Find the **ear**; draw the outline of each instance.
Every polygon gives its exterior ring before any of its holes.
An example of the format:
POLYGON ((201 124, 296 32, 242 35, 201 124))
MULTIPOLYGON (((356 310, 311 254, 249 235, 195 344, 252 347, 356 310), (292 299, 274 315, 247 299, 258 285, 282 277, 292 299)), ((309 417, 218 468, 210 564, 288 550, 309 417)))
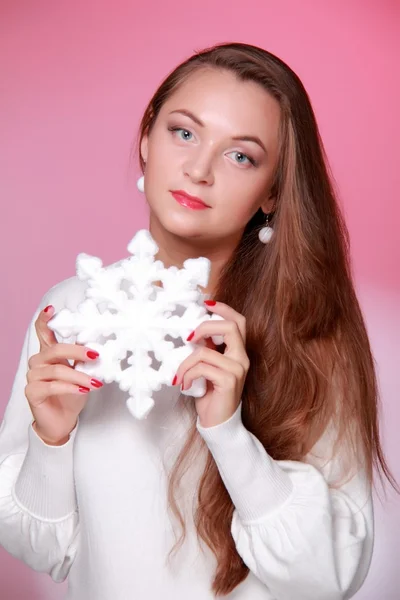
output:
POLYGON ((148 134, 145 134, 142 139, 140 147, 140 150, 141 156, 144 162, 147 162, 148 156, 148 134))
POLYGON ((261 208, 264 213, 264 214, 268 214, 272 212, 273 212, 275 204, 275 198, 270 196, 270 197, 261 204, 261 208))

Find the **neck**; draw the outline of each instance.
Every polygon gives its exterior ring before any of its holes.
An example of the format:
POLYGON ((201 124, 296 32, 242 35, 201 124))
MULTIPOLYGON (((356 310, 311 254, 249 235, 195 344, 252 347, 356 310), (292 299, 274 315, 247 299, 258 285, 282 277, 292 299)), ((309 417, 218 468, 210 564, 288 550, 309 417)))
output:
POLYGON ((235 239, 231 238, 223 240, 219 239, 217 243, 209 239, 200 238, 192 239, 185 239, 165 230, 156 218, 150 216, 149 230, 152 236, 159 248, 156 259, 161 260, 166 268, 172 266, 176 266, 181 269, 185 260, 189 258, 205 257, 211 261, 211 269, 208 284, 205 288, 200 287, 203 293, 209 294, 212 297, 217 287, 220 275, 223 268, 231 256, 240 239, 240 234, 235 239))

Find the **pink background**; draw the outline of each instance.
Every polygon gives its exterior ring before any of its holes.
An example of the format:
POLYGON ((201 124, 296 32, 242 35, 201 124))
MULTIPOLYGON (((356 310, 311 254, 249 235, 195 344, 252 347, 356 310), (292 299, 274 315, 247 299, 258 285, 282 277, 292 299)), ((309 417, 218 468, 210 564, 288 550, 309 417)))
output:
MULTIPOLYGON (((351 234, 355 277, 379 369, 383 402, 382 430, 385 450, 395 475, 400 479, 399 402, 397 375, 399 360, 400 248, 398 240, 400 171, 398 161, 400 92, 398 76, 400 6, 397 0, 278 1, 203 0, 195 3, 186 0, 100 1, 1 0, 0 7, 0 87, 1 191, 0 256, 3 296, 0 316, 2 336, 0 415, 7 401, 27 324, 45 290, 74 273, 75 256, 82 251, 101 256, 107 264, 126 255, 126 245, 136 230, 148 224, 144 201, 135 188, 138 166, 129 164, 129 153, 143 108, 162 77, 192 51, 221 41, 242 41, 262 46, 286 60, 298 72, 311 96, 340 193, 351 234)), ((394 600, 399 597, 398 540, 400 529, 400 498, 390 493, 382 505, 376 500, 376 546, 370 574, 357 600, 394 600)), ((62 597, 64 585, 55 585, 47 575, 36 574, 0 549, 0 597, 4 600, 55 600, 62 597)))

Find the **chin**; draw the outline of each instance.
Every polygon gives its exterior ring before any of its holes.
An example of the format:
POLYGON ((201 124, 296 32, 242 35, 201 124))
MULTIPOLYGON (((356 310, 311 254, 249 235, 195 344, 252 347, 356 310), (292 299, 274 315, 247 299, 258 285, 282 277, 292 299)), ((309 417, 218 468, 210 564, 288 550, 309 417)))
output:
POLYGON ((196 220, 195 215, 186 215, 181 214, 179 215, 172 211, 156 217, 160 227, 172 234, 183 238, 198 237, 204 235, 206 228, 205 223, 200 223, 196 220))
POLYGON ((180 225, 174 224, 176 225, 170 226, 165 228, 169 233, 176 236, 189 241, 190 240, 200 239, 204 238, 204 232, 198 227, 191 227, 180 225))

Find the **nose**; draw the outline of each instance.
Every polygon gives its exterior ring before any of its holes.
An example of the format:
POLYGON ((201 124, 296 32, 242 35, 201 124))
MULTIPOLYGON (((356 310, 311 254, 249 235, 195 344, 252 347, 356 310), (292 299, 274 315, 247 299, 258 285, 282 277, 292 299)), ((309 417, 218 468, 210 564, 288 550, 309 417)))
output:
POLYGON ((214 181, 214 177, 212 165, 212 158, 209 154, 203 153, 195 156, 191 156, 190 160, 188 159, 184 165, 184 175, 190 178, 192 182, 198 184, 211 185, 214 181))

